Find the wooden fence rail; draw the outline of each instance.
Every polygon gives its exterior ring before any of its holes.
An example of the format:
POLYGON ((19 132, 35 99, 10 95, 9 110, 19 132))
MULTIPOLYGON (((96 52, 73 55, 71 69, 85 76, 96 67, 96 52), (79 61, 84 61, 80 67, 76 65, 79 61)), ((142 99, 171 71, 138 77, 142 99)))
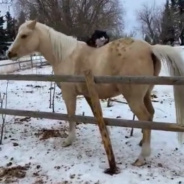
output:
MULTIPOLYGON (((21 61, 9 63, 4 64, 0 64, 0 67, 5 66, 15 65, 25 63, 29 63, 35 61, 33 62, 38 61, 42 62, 40 60, 40 59, 36 59, 32 61, 30 60, 21 61)), ((42 61, 45 62, 46 64, 46 61, 42 61)))
MULTIPOLYGON (((114 83, 133 84, 146 84, 165 85, 184 85, 184 77, 158 77, 136 76, 111 76, 101 76, 97 77, 94 77, 95 83, 114 83)), ((26 81, 45 81, 66 82, 85 83, 85 77, 81 75, 72 76, 70 75, 19 75, 9 74, 7 75, 0 75, 0 80, 7 80, 26 81)))
MULTIPOLYGON (((70 117, 66 114, 58 113, 44 112, 30 111, 24 110, 6 109, 0 108, 0 114, 12 115, 17 116, 26 116, 36 118, 40 118, 57 120, 72 121, 80 122, 90 124, 97 124, 97 122, 96 118, 89 116, 75 115, 70 117)), ((174 123, 155 122, 143 121, 138 121, 122 119, 104 118, 106 125, 110 126, 121 127, 126 127, 137 128, 142 129, 143 128, 162 131, 181 132, 184 132, 184 127, 178 125, 174 123)))

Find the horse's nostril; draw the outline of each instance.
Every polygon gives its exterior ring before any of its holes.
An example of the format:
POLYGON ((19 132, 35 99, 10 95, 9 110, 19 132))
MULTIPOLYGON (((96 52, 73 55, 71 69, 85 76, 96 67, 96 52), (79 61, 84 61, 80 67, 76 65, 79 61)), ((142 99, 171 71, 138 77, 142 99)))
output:
POLYGON ((8 58, 11 58, 12 54, 12 52, 10 50, 7 54, 8 58))

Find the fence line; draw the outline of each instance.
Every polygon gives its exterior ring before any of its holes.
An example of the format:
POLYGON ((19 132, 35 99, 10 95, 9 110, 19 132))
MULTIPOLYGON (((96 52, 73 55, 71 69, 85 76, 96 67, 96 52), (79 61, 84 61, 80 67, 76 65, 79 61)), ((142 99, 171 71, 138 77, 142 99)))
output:
MULTIPOLYGON (((43 112, 23 110, 6 109, 0 108, 0 114, 12 115, 17 116, 26 116, 36 118, 40 118, 57 120, 72 121, 80 122, 90 124, 97 124, 97 122, 96 118, 89 116, 76 115, 72 116, 69 117, 67 114, 59 113, 43 112)), ((142 128, 157 130, 162 131, 183 132, 184 132, 184 127, 181 126, 174 123, 155 122, 143 121, 120 119, 108 118, 104 118, 106 125, 110 126, 121 127, 127 127, 143 129, 142 128)))
POLYGON ((109 163, 110 168, 105 171, 106 173, 113 174, 117 173, 118 169, 116 165, 111 143, 108 132, 107 133, 106 125, 112 126, 125 127, 137 128, 144 129, 149 129, 166 131, 179 132, 184 132, 184 127, 173 123, 154 122, 146 121, 140 121, 120 119, 104 118, 101 111, 100 112, 101 106, 96 104, 100 104, 99 99, 97 93, 95 96, 95 87, 94 83, 110 83, 133 84, 142 84, 176 85, 184 85, 184 77, 163 77, 131 76, 100 76, 96 77, 92 76, 91 70, 84 72, 85 76, 79 75, 81 76, 57 75, 0 75, 0 80, 8 80, 31 81, 46 81, 65 82, 86 83, 90 95, 90 99, 92 102, 91 106, 92 112, 95 108, 94 115, 96 117, 73 115, 75 116, 69 116, 66 114, 45 112, 29 111, 22 110, 6 109, 0 108, 0 114, 12 115, 19 116, 27 116, 37 118, 41 118, 50 119, 71 121, 87 123, 92 124, 97 124, 99 127, 103 142, 105 148, 109 163))
MULTIPOLYGON (((0 63, 0 67, 12 65, 20 64, 24 63, 28 63, 32 61, 30 60, 27 60, 23 61, 17 61, 19 62, 16 61, 11 63, 1 64, 0 63)), ((32 60, 35 61, 42 61, 39 59, 34 59, 36 60, 32 60)), ((42 63, 48 63, 45 61, 43 62, 39 62, 42 63)))
POLYGON ((31 56, 24 57, 19 60, 20 61, 3 60, 0 61, 0 73, 4 74, 5 72, 5 74, 14 72, 19 70, 23 70, 35 67, 40 67, 45 66, 50 64, 45 60, 45 58, 43 56, 39 55, 29 55, 31 56))
MULTIPOLYGON (((154 77, 140 76, 112 76, 97 76, 99 77, 94 77, 95 83, 113 83, 132 84, 144 84, 165 85, 184 85, 184 77, 160 77, 152 76, 154 77)), ((85 81, 85 77, 81 75, 72 75, 74 76, 68 75, 34 75, 26 75, 14 74, 2 75, 1 73, 0 78, 0 80, 8 80, 27 81, 52 81, 56 82, 79 83, 84 83, 85 81)))

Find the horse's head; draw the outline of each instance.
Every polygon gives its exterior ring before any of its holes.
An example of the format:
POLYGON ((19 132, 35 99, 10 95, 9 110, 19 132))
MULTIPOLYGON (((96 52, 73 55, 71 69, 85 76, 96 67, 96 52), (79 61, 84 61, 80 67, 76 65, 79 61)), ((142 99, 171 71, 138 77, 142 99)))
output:
POLYGON ((19 27, 18 32, 14 41, 9 48, 7 52, 7 55, 9 59, 15 60, 26 55, 28 55, 34 52, 38 49, 39 43, 39 38, 36 29, 36 25, 37 21, 35 20, 29 20, 24 23, 19 27))

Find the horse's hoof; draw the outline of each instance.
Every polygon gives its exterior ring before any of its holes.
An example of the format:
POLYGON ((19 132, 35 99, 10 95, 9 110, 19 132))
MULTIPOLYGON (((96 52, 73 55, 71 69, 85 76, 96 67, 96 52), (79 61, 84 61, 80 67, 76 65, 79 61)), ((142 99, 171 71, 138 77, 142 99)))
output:
POLYGON ((63 141, 62 146, 63 147, 68 147, 72 145, 72 143, 66 139, 66 140, 63 141))
POLYGON ((145 159, 138 159, 131 165, 139 167, 145 165, 146 163, 145 159))
POLYGON ((142 139, 139 143, 139 146, 142 147, 143 142, 142 139))

